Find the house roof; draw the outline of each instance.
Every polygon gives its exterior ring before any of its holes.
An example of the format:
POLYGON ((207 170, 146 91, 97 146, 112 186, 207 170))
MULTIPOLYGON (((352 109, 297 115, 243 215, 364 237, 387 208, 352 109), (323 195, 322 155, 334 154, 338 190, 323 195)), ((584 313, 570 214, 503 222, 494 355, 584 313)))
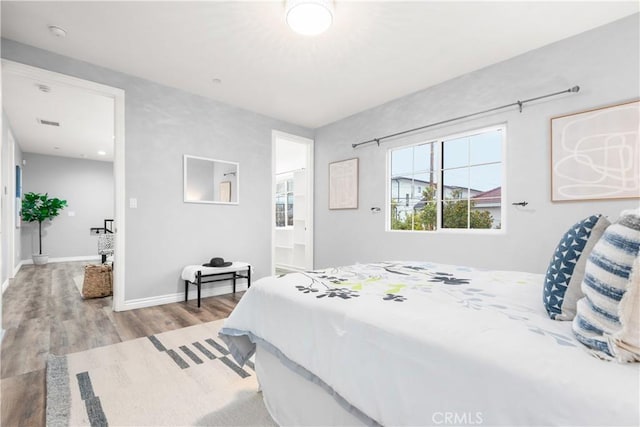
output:
POLYGON ((471 200, 476 202, 476 204, 501 203, 501 187, 496 187, 496 188, 483 192, 472 197, 471 200))
MULTIPOLYGON (((497 204, 501 203, 501 187, 496 187, 496 188, 483 192, 482 192, 470 198, 475 202, 476 207, 485 206, 491 204, 497 204)), ((413 206, 413 210, 418 210, 422 209, 425 205, 427 201, 421 200, 413 206)), ((452 186, 446 186, 447 188, 456 189, 465 189, 467 188, 452 186)), ((470 189, 473 191, 480 191, 478 190, 470 189)))

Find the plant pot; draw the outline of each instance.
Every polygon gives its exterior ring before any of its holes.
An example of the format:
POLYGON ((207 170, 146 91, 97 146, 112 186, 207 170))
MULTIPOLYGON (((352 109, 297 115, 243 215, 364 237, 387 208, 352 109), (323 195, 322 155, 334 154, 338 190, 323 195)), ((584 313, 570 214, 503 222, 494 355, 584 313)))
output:
POLYGON ((44 265, 48 263, 48 255, 44 254, 32 254, 32 257, 34 265, 44 265))

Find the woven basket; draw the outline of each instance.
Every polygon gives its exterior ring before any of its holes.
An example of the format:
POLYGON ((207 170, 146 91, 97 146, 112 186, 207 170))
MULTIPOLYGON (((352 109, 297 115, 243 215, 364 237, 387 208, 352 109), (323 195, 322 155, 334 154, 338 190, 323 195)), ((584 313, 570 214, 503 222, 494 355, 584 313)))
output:
POLYGON ((112 295, 112 267, 109 265, 86 265, 85 270, 82 292, 82 296, 84 299, 104 297, 107 296, 112 295))

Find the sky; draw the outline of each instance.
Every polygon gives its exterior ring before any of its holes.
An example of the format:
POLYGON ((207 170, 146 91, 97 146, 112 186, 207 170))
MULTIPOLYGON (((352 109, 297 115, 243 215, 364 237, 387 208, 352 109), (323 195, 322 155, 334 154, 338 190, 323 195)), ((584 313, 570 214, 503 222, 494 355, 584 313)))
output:
MULTIPOLYGON (((482 191, 486 191, 501 186, 502 164, 502 143, 503 133, 502 129, 496 129, 479 134, 453 139, 446 139, 443 144, 444 150, 444 185, 451 186, 469 187, 482 191)), ((425 181, 429 181, 431 166, 431 149, 434 148, 433 161, 436 182, 439 178, 438 176, 439 160, 438 143, 418 145, 391 150, 391 169, 392 177, 403 176, 425 181)))

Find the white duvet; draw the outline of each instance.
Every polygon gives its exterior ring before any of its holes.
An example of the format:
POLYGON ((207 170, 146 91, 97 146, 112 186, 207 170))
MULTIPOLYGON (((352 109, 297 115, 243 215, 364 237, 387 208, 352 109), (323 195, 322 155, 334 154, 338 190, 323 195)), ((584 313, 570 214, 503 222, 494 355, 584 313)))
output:
POLYGON ((255 282, 226 321, 221 335, 240 364, 254 352, 255 340, 265 343, 282 358, 302 367, 337 395, 340 402, 352 405, 364 421, 386 425, 556 425, 589 426, 640 425, 640 369, 638 364, 618 364, 597 359, 588 353, 573 337, 570 323, 548 319, 542 303, 543 276, 521 272, 483 271, 462 267, 419 262, 389 262, 345 267, 266 278, 255 282))

